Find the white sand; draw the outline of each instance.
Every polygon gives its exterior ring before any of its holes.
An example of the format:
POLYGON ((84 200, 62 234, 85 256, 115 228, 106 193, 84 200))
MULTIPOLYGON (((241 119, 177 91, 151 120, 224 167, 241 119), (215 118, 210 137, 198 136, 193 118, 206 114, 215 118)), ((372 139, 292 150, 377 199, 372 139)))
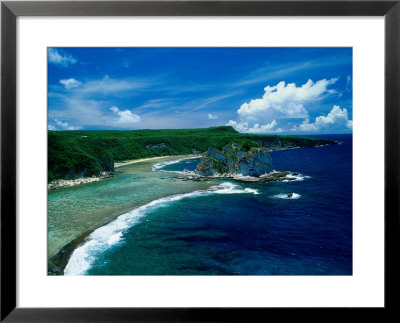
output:
MULTIPOLYGON (((110 177, 113 175, 108 172, 104 172, 99 176, 87 177, 83 178, 79 178, 71 180, 66 180, 62 179, 53 181, 48 184, 48 190, 58 189, 59 188, 68 187, 96 182, 110 177)), ((132 164, 149 161, 161 159, 166 158, 181 158, 190 157, 196 155, 183 155, 173 156, 167 155, 169 156, 162 156, 158 157, 146 158, 131 160, 121 163, 114 163, 114 168, 116 168, 132 164)))
POLYGON ((168 157, 173 157, 171 156, 162 156, 158 157, 146 158, 131 160, 121 163, 114 163, 114 168, 117 168, 123 166, 137 163, 142 162, 148 161, 155 160, 168 157))
POLYGON ((191 154, 189 155, 182 155, 170 156, 172 155, 162 156, 158 157, 146 158, 131 160, 121 163, 114 163, 114 168, 117 168, 123 166, 137 163, 142 162, 150 161, 155 160, 166 158, 182 158, 196 156, 191 154))

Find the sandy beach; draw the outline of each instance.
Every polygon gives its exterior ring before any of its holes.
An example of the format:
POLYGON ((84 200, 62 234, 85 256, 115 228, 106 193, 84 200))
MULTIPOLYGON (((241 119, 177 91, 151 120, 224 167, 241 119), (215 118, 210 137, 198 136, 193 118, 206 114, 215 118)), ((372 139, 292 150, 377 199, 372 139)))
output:
POLYGON ((189 155, 180 155, 172 156, 166 155, 168 156, 162 156, 149 158, 145 158, 130 160, 125 162, 119 163, 114 163, 114 168, 116 168, 124 166, 141 162, 145 162, 155 160, 157 160, 170 157, 177 158, 186 158, 196 156, 198 155, 191 154, 189 155))
POLYGON ((161 157, 144 158, 131 160, 120 163, 114 163, 114 168, 118 168, 124 166, 141 162, 151 161, 152 160, 156 160, 168 157, 172 157, 170 156, 159 156, 161 157))
POLYGON ((116 174, 105 181, 95 178, 87 178, 88 181, 99 181, 97 185, 80 185, 80 179, 67 181, 61 179, 59 184, 68 184, 65 191, 55 189, 49 190, 48 200, 49 224, 49 242, 48 246, 49 266, 49 274, 61 274, 73 250, 91 233, 98 228, 114 220, 120 215, 160 198, 173 194, 183 194, 197 190, 207 189, 212 183, 176 180, 175 175, 167 176, 163 172, 151 171, 153 165, 160 162, 191 157, 193 155, 178 155, 131 160, 119 164, 128 166, 117 170, 116 174), (77 189, 69 190, 67 188, 75 185, 77 189), (145 189, 152 186, 152 190, 145 189))
MULTIPOLYGON (((56 180, 48 183, 48 190, 51 190, 80 185, 87 184, 95 182, 109 178, 115 175, 111 172, 102 172, 100 175, 96 176, 80 178, 68 180, 62 179, 56 180)), ((130 160, 124 162, 118 163, 114 163, 114 168, 118 168, 124 166, 142 162, 155 161, 160 159, 169 158, 186 158, 195 156, 197 155, 189 155, 165 156, 154 157, 150 158, 145 158, 130 160)))

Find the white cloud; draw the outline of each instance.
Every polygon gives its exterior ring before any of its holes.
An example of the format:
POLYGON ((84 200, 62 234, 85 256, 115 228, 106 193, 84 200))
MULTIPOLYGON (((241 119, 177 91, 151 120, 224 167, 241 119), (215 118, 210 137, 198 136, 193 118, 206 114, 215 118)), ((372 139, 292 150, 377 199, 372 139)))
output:
POLYGON ((174 105, 175 103, 174 99, 168 98, 162 98, 158 99, 152 99, 141 105, 135 108, 136 110, 141 109, 156 109, 168 106, 174 105))
POLYGON ((194 106, 194 108, 189 109, 192 111, 196 111, 204 108, 208 106, 224 99, 227 98, 234 96, 238 92, 232 92, 234 93, 225 94, 212 97, 209 97, 205 99, 196 100, 189 103, 190 106, 194 106))
POLYGON ((239 122, 239 123, 235 121, 231 120, 225 125, 227 126, 231 126, 236 130, 240 132, 246 132, 247 129, 248 131, 248 122, 239 122))
POLYGON ((305 118, 301 124, 293 126, 291 129, 278 128, 276 127, 278 123, 275 119, 271 122, 263 125, 257 123, 252 126, 250 126, 248 122, 238 122, 231 120, 226 124, 231 126, 238 131, 242 133, 268 133, 291 132, 326 132, 324 133, 333 132, 331 133, 347 132, 353 128, 353 121, 349 119, 347 108, 342 109, 338 106, 336 104, 326 116, 322 115, 315 118, 315 122, 311 123, 309 117, 305 118))
POLYGON ((66 89, 70 89, 72 88, 79 87, 82 83, 79 81, 73 78, 68 79, 60 80, 59 82, 64 85, 66 89))
POLYGON ((110 103, 99 100, 90 100, 77 98, 76 96, 68 93, 68 95, 62 94, 60 98, 59 98, 54 105, 58 108, 49 110, 48 116, 50 121, 55 119, 62 120, 67 120, 71 124, 78 124, 88 126, 103 126, 103 119, 105 116, 104 112, 110 105, 110 103))
MULTIPOLYGON (((321 116, 317 118, 315 123, 311 124, 309 120, 309 114, 305 106, 322 99, 331 94, 337 91, 327 88, 331 85, 337 82, 338 78, 331 79, 323 79, 316 82, 309 80, 299 87, 294 83, 287 84, 283 81, 274 86, 265 86, 263 97, 254 99, 247 102, 243 103, 237 111, 239 117, 237 121, 230 120, 227 124, 233 126, 237 131, 247 133, 269 133, 299 131, 315 131, 320 129, 324 129, 333 121, 335 125, 347 118, 347 110, 340 112, 335 109, 326 117, 321 116), (304 119, 303 123, 296 126, 292 125, 297 121, 294 119, 304 119), (278 128, 278 123, 284 126, 278 128)), ((351 121, 347 121, 346 125, 351 126, 351 121)))
POLYGON ((293 66, 292 62, 280 65, 279 66, 275 65, 271 66, 271 65, 267 63, 266 66, 260 68, 249 73, 243 80, 238 82, 233 85, 236 86, 244 86, 257 83, 264 82, 268 80, 281 78, 286 75, 290 75, 298 71, 310 68, 310 66, 315 66, 319 63, 315 62, 309 61, 301 64, 297 64, 293 66))
POLYGON ((332 131, 336 131, 340 130, 345 131, 351 129, 353 125, 353 121, 348 119, 348 112, 346 108, 341 109, 339 106, 335 105, 332 109, 327 116, 319 116, 316 118, 314 123, 310 123, 309 117, 307 118, 298 126, 293 127, 293 131, 299 131, 309 132, 329 130, 332 131))
POLYGON ((218 119, 218 116, 217 115, 209 114, 208 115, 208 119, 213 120, 218 119))
POLYGON ((110 109, 116 116, 117 114, 117 118, 113 119, 113 122, 118 124, 125 125, 129 125, 133 123, 136 123, 141 121, 141 117, 137 114, 133 114, 130 110, 119 110, 119 108, 113 105, 110 109))
POLYGON ((230 126, 231 126, 236 130, 242 133, 265 133, 280 132, 284 132, 285 130, 281 128, 274 129, 277 124, 276 120, 274 120, 270 123, 269 124, 259 125, 257 122, 253 127, 249 127, 249 126, 248 122, 236 122, 232 120, 231 120, 225 125, 230 126))
POLYGON ((110 104, 106 101, 97 100, 71 99, 67 98, 63 108, 57 109, 49 110, 49 125, 57 127, 57 130, 68 130, 64 127, 78 124, 83 124, 87 127, 123 128, 127 128, 142 120, 139 115, 133 113, 129 110, 121 110, 116 106, 112 106, 110 109, 110 104), (68 126, 65 123, 63 128, 60 128, 64 125, 61 123, 66 121, 59 121, 62 120, 68 120, 68 126))
POLYGON ((48 126, 48 130, 54 130, 52 131, 61 130, 78 130, 82 128, 79 126, 75 126, 68 124, 70 123, 66 121, 62 121, 57 119, 53 119, 52 123, 49 123, 48 126))
POLYGON ((66 67, 77 62, 77 60, 69 54, 68 54, 64 51, 53 48, 49 48, 48 51, 48 62, 59 66, 66 67))
POLYGON ((103 79, 87 81, 79 88, 79 93, 85 95, 96 93, 101 93, 105 94, 123 92, 145 87, 146 85, 144 82, 133 79, 115 79, 111 78, 106 74, 103 79))
POLYGON ((350 92, 352 91, 352 78, 349 74, 347 77, 346 88, 345 86, 345 91, 350 92))
POLYGON ((308 118, 308 111, 304 108, 304 104, 313 101, 318 100, 323 98, 323 96, 334 92, 333 90, 329 90, 327 87, 337 81, 337 77, 329 80, 323 79, 314 83, 311 79, 298 88, 295 83, 291 83, 287 84, 283 81, 274 86, 266 86, 264 89, 265 92, 262 98, 254 99, 241 105, 237 112, 241 119, 250 120, 256 120, 259 122, 271 122, 271 120, 279 118, 308 118))

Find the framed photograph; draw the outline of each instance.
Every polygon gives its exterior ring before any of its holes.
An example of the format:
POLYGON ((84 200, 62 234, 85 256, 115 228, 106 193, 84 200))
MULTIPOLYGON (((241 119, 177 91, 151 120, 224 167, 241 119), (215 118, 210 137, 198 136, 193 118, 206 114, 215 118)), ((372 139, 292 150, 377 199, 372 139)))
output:
POLYGON ((400 4, 396 1, 149 1, 37 2, 3 1, 1 8, 1 76, 1 157, 1 319, 7 322, 32 321, 72 322, 95 321, 233 321, 275 311, 291 315, 310 315, 309 310, 323 309, 339 317, 339 309, 356 308, 380 317, 397 311, 395 292, 399 286, 396 267, 399 251, 399 168, 399 26, 400 4))

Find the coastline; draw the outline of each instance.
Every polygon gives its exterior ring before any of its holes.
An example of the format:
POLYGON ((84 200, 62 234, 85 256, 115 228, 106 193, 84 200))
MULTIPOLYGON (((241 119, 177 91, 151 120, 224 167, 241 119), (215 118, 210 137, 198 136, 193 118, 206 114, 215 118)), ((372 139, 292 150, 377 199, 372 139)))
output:
MULTIPOLYGON (((63 245, 63 247, 59 248, 57 252, 48 258, 48 275, 62 275, 72 253, 85 239, 89 235, 98 228, 103 226, 116 219, 119 215, 111 217, 104 222, 98 224, 90 230, 84 231, 76 237, 63 245)), ((163 156, 150 158, 145 158, 127 161, 123 163, 118 163, 118 167, 144 162, 151 162, 150 170, 152 166, 162 159, 172 160, 189 158, 198 155, 191 154, 189 155, 163 156)), ((83 178, 72 180, 58 180, 60 183, 58 188, 76 186, 98 181, 115 176, 115 173, 113 173, 106 177, 95 177, 83 178), (88 180, 84 184, 79 182, 84 180, 88 180), (61 183, 65 183, 67 184, 61 187, 61 183)), ((118 169, 117 172, 121 172, 118 169)), ((55 190, 56 188, 50 189, 55 190)))
MULTIPOLYGON (((87 184, 95 182, 113 177, 118 170, 115 172, 103 172, 99 175, 90 177, 83 177, 75 179, 68 180, 64 179, 59 179, 48 183, 48 191, 58 189, 70 187, 87 184)), ((114 163, 114 168, 117 168, 125 166, 142 162, 146 162, 170 157, 177 158, 186 158, 192 157, 197 155, 193 154, 190 154, 188 155, 175 155, 171 156, 171 155, 155 157, 130 160, 120 163, 114 163)))
MULTIPOLYGON (((48 191, 63 188, 70 187, 87 184, 110 178, 114 176, 116 172, 102 172, 99 176, 85 177, 69 180, 61 179, 53 181, 48 184, 48 191)), ((129 160, 122 162, 118 163, 114 163, 114 168, 119 168, 125 166, 142 162, 146 162, 166 158, 183 158, 197 157, 199 154, 186 154, 182 155, 170 155, 154 157, 129 160)), ((273 149, 269 149, 268 152, 272 152, 276 151, 296 149, 303 148, 307 148, 305 147, 295 146, 293 147, 277 148, 273 149)), ((330 144, 326 144, 322 145, 313 146, 312 148, 326 146, 330 144)), ((336 144, 340 144, 340 142, 336 142, 336 144)))
MULTIPOLYGON (((109 219, 104 223, 97 225, 94 229, 84 232, 74 239, 70 241, 66 244, 54 255, 48 259, 48 275, 62 275, 72 253, 85 239, 89 235, 97 228, 103 226, 117 218, 118 216, 109 219)), ((128 165, 144 162, 155 161, 151 164, 154 164, 161 159, 172 159, 170 160, 188 158, 199 155, 192 154, 190 155, 160 156, 160 157, 145 158, 127 161, 122 163, 116 163, 118 164, 117 168, 128 165)), ((242 178, 237 178, 229 177, 229 178, 245 182, 252 182, 252 179, 242 178)), ((228 177, 212 177, 208 179, 219 179, 228 178, 228 177)), ((281 150, 295 149, 300 147, 294 147, 292 148, 278 149, 281 150)), ((293 179, 287 179, 290 180, 299 180, 293 176, 293 179)), ((287 175, 286 173, 281 175, 287 175)), ((80 185, 79 183, 75 185, 80 185)))
POLYGON ((187 158, 195 156, 198 156, 194 154, 188 154, 186 155, 171 155, 161 156, 157 157, 145 158, 130 160, 120 163, 114 163, 114 168, 118 168, 124 166, 133 164, 141 162, 145 162, 155 160, 171 157, 176 158, 187 158))
POLYGON ((53 181, 49 183, 48 184, 48 190, 52 190, 69 187, 73 187, 74 186, 87 184, 113 177, 116 174, 113 172, 102 172, 100 175, 96 176, 89 177, 85 177, 69 180, 61 179, 53 181))
MULTIPOLYGON (((64 276, 64 270, 68 262, 70 257, 73 252, 79 245, 83 243, 87 236, 88 236, 96 229, 90 230, 83 233, 79 236, 68 243, 63 247, 53 256, 48 259, 48 264, 47 269, 48 275, 55 276, 64 276)), ((111 222, 112 220, 108 221, 111 222)))

